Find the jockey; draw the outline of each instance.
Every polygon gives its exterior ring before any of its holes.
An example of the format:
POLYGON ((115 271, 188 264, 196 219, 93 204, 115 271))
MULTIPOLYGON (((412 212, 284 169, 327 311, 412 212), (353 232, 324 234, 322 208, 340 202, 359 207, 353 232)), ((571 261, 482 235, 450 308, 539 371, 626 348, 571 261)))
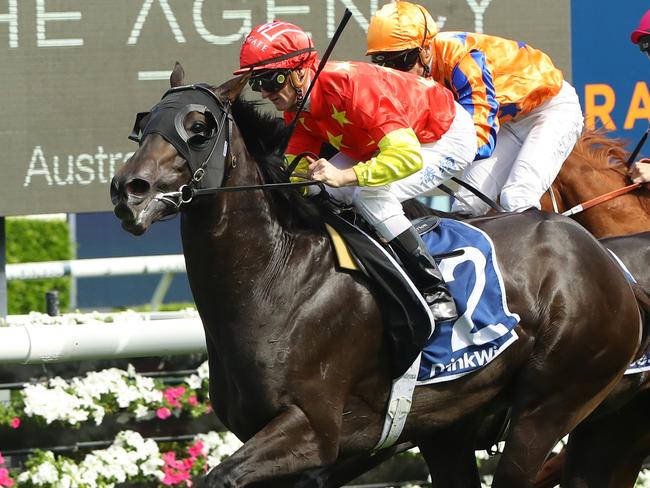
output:
MULTIPOLYGON (((307 150, 318 154, 323 143, 329 143, 340 152, 331 159, 301 160, 296 170, 328 185, 328 193, 336 199, 353 205, 382 238, 389 242, 431 308, 434 318, 439 321, 451 320, 457 316, 456 308, 433 258, 402 210, 401 201, 415 197, 434 188, 470 163, 476 151, 475 130, 469 115, 457 106, 448 90, 433 81, 365 63, 351 62, 329 62, 317 79, 287 147, 287 160, 307 150)), ((245 39, 240 54, 240 68, 235 74, 250 74, 249 85, 282 112, 289 124, 315 73, 317 56, 312 40, 301 28, 287 22, 275 21, 255 27, 245 39)))
POLYGON ((642 52, 646 52, 650 58, 650 9, 642 17, 636 30, 633 31, 631 35, 631 39, 634 44, 637 44, 642 52))
MULTIPOLYGON (((631 41, 635 44, 639 45, 640 50, 647 53, 650 58, 650 9, 642 17, 636 30, 633 31, 631 35, 631 41)), ((630 177, 634 183, 650 182, 650 158, 645 158, 634 163, 630 170, 630 177)))
MULTIPOLYGON (((425 8, 413 3, 398 1, 386 5, 377 11, 371 20, 367 34, 368 54, 374 63, 432 78, 451 89, 457 101, 472 115, 476 128, 478 149, 475 162, 465 171, 464 179, 494 200, 500 193, 500 204, 508 211, 521 211, 531 207, 540 208, 539 200, 552 183, 582 132, 583 118, 576 92, 546 54, 523 43, 488 35, 464 32, 438 33, 437 25, 425 8)), ((454 203, 454 210, 477 215, 485 213, 489 207, 468 190, 461 189, 457 195, 463 199, 454 203)))

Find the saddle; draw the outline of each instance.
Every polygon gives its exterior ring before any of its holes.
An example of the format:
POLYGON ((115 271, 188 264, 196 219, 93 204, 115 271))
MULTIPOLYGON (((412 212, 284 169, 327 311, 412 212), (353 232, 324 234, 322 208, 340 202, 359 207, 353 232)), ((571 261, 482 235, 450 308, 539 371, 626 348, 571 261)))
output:
MULTIPOLYGON (((337 214, 330 212, 324 212, 324 219, 336 254, 339 269, 365 275, 378 299, 392 358, 391 371, 392 378, 398 378, 408 369, 419 354, 433 332, 434 326, 428 307, 411 281, 405 274, 391 250, 357 226, 337 214)), ((440 218, 435 215, 415 219, 412 224, 422 236, 439 226, 440 218)))

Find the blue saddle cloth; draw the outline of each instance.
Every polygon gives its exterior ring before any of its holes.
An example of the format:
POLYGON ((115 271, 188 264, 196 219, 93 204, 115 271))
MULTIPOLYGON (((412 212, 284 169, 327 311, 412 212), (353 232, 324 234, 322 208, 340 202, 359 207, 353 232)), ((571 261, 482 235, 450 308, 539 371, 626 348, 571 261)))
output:
POLYGON ((518 315, 509 311, 506 301, 505 290, 491 239, 487 234, 469 224, 449 219, 442 219, 439 226, 422 236, 432 255, 439 255, 462 250, 462 254, 440 259, 439 266, 457 306, 459 317, 455 322, 437 323, 434 331, 423 350, 417 384, 427 384, 451 380, 472 372, 489 363, 518 338, 514 329, 520 319, 518 315))

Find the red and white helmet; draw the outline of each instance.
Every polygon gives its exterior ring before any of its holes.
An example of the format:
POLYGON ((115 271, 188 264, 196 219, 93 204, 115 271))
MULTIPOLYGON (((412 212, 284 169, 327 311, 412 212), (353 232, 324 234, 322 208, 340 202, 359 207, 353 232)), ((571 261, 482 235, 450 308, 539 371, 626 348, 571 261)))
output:
POLYGON ((641 37, 648 35, 650 35, 650 10, 648 10, 641 19, 637 29, 633 31, 631 35, 631 39, 633 43, 638 44, 641 37))
POLYGON ((240 69, 236 70, 233 74, 241 74, 251 70, 270 69, 291 69, 303 67, 310 67, 314 65, 317 55, 312 39, 299 27, 288 22, 275 20, 275 21, 257 26, 247 35, 240 52, 240 69))

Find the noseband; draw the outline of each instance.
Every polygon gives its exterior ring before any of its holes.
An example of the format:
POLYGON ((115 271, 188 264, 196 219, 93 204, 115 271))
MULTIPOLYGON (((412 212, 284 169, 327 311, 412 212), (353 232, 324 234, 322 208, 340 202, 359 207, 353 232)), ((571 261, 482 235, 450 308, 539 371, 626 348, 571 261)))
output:
POLYGON ((181 205, 190 203, 197 190, 207 188, 220 188, 223 182, 232 129, 231 104, 222 102, 206 85, 197 84, 177 87, 168 90, 150 112, 142 112, 137 114, 135 123, 129 139, 139 143, 148 135, 155 133, 160 135, 177 150, 178 154, 186 160, 192 173, 192 178, 189 183, 180 187, 178 191, 157 194, 154 198, 165 202, 179 210, 181 205), (191 112, 197 112, 204 115, 209 127, 209 133, 192 135, 187 132, 184 125, 185 117, 191 112), (144 130, 141 128, 142 122, 148 117, 144 130), (222 151, 216 151, 216 147, 223 147, 222 151))

